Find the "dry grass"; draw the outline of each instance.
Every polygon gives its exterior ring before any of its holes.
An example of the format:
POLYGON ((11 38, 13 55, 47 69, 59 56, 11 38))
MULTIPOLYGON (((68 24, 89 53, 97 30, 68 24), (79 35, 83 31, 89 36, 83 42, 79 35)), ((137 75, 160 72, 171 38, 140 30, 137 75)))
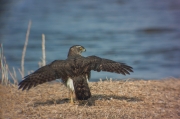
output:
POLYGON ((133 118, 149 118, 158 119, 163 118, 180 119, 180 79, 165 79, 163 80, 151 80, 147 81, 143 80, 125 81, 107 81, 91 82, 90 85, 92 94, 92 98, 87 101, 82 101, 80 102, 76 101, 75 105, 70 105, 68 99, 68 90, 63 84, 59 83, 48 83, 40 85, 28 91, 23 92, 17 89, 18 87, 13 85, 9 86, 0 85, 0 104, 1 108, 0 113, 2 119, 25 119, 27 118, 32 119, 36 118, 51 119, 99 119, 113 119, 120 118, 124 119, 133 118))

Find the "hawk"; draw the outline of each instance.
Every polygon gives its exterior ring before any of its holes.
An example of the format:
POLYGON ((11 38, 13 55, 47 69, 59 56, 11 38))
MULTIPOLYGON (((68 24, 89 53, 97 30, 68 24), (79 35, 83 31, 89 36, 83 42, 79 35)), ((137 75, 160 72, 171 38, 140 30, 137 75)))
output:
POLYGON ((62 81, 70 90, 70 102, 73 103, 73 95, 75 92, 76 99, 79 100, 86 100, 91 97, 91 94, 90 89, 88 85, 88 81, 90 80, 91 70, 97 71, 98 72, 103 71, 112 72, 125 75, 131 73, 129 72, 133 72, 133 68, 123 63, 121 63, 108 59, 101 58, 96 56, 91 56, 85 57, 81 56, 81 53, 86 51, 86 50, 83 46, 79 45, 75 45, 71 47, 70 48, 68 54, 67 59, 63 60, 56 60, 49 64, 38 69, 33 73, 24 77, 22 81, 19 84, 19 89, 25 90, 29 90, 31 88, 43 83, 58 79, 62 79, 62 81))

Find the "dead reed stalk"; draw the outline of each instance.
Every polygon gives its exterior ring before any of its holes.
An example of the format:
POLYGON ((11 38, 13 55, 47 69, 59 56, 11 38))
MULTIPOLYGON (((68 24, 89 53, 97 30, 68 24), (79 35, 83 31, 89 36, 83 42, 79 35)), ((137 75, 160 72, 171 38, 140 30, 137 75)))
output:
POLYGON ((8 66, 6 62, 6 60, 3 54, 3 46, 4 45, 0 44, 0 63, 1 77, 1 82, 0 83, 7 85, 8 83, 8 66))
POLYGON ((45 48, 45 36, 46 35, 42 34, 42 66, 45 66, 46 65, 46 61, 45 48))
POLYGON ((40 62, 38 62, 40 68, 41 67, 46 65, 46 60, 45 47, 45 36, 46 35, 42 34, 42 57, 40 62))
POLYGON ((26 34, 26 38, 23 50, 22 54, 21 67, 21 71, 22 73, 21 74, 23 79, 24 75, 24 64, 25 54, 28 42, 29 35, 30 33, 31 23, 32 23, 30 19, 28 26, 27 33, 26 34))

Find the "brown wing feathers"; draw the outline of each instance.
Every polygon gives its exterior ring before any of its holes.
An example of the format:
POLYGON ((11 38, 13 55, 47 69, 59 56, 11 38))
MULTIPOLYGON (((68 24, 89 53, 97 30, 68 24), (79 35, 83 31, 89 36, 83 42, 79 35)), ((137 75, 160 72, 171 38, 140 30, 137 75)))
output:
POLYGON ((102 71, 112 72, 121 74, 125 75, 127 74, 131 74, 128 72, 133 72, 132 68, 133 70, 133 68, 123 63, 119 63, 108 59, 104 59, 96 56, 90 56, 86 58, 87 62, 86 61, 84 65, 88 64, 89 69, 88 67, 88 69, 94 70, 99 72, 102 71))
POLYGON ((40 84, 50 81, 55 80, 57 77, 55 73, 49 65, 45 66, 39 69, 33 73, 23 78, 25 79, 19 83, 19 89, 23 88, 21 89, 23 90, 27 89, 27 90, 31 88, 32 87, 34 87, 38 85, 39 84, 40 84))
POLYGON ((54 80, 61 78, 61 79, 66 80, 67 80, 67 77, 74 77, 79 75, 83 73, 78 72, 71 67, 75 67, 74 62, 73 64, 73 60, 69 59, 66 60, 56 60, 54 61, 50 64, 42 67, 37 70, 33 73, 23 78, 25 79, 19 83, 19 89, 25 90, 26 88, 27 90, 30 89, 32 87, 34 87, 38 85, 39 84, 40 84, 54 80))

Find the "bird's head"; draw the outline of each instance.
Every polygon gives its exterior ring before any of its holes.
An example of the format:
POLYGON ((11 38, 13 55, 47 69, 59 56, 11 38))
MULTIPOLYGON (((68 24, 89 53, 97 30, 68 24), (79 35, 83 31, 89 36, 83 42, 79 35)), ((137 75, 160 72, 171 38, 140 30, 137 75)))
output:
POLYGON ((86 51, 86 50, 83 46, 79 45, 75 45, 71 47, 70 47, 68 55, 68 57, 76 55, 81 55, 81 53, 86 51))

